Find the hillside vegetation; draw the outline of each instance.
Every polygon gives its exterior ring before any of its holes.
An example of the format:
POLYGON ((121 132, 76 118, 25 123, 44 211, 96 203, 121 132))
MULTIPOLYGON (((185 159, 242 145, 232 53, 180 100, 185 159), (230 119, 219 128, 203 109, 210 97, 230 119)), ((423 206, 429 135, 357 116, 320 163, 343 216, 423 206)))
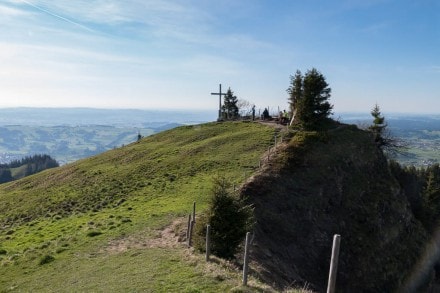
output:
POLYGON ((371 133, 352 126, 329 121, 328 127, 319 131, 280 130, 276 127, 250 122, 229 122, 180 127, 151 136, 130 145, 0 186, 0 291, 52 291, 61 292, 84 291, 117 292, 136 291, 169 292, 204 292, 289 290, 293 285, 309 288, 321 292, 325 290, 333 235, 340 234, 342 239, 337 284, 337 292, 413 292, 427 286, 433 272, 432 263, 417 265, 424 254, 429 256, 432 251, 423 252, 429 236, 426 217, 422 218, 424 203, 415 208, 421 198, 417 192, 410 193, 411 185, 398 180, 409 174, 399 167, 389 163, 375 143, 371 133), (206 212, 210 190, 215 177, 221 177, 239 188, 238 192, 254 209, 255 225, 251 250, 251 288, 239 287, 241 277, 236 265, 216 258, 210 263, 204 262, 202 255, 185 247, 183 242, 187 217, 195 200, 198 214, 206 212))
MULTIPOLYGON (((256 174, 242 189, 242 193, 254 206, 257 225, 255 231, 255 246, 252 257, 259 266, 258 273, 266 282, 278 284, 281 289, 292 283, 307 284, 321 293, 326 290, 333 234, 340 234, 342 239, 338 273, 337 292, 410 292, 428 282, 429 277, 417 275, 423 269, 416 266, 428 237, 426 230, 413 213, 407 194, 393 173, 384 155, 373 142, 372 134, 349 125, 337 125, 325 132, 298 132, 278 153, 264 169, 256 174)), ((432 271, 433 267, 424 269, 432 271)))
POLYGON ((184 222, 191 209, 193 201, 197 201, 197 211, 203 210, 206 206, 208 193, 214 176, 223 176, 237 185, 258 168, 260 157, 273 141, 275 129, 256 123, 212 123, 201 125, 180 127, 151 136, 133 144, 61 167, 49 170, 0 186, 0 291, 103 291, 216 292, 228 290, 239 284, 240 274, 224 266, 221 272, 198 262, 196 256, 192 257, 181 246, 161 244, 161 231, 175 222, 171 229, 177 233, 182 230, 178 221, 184 222))

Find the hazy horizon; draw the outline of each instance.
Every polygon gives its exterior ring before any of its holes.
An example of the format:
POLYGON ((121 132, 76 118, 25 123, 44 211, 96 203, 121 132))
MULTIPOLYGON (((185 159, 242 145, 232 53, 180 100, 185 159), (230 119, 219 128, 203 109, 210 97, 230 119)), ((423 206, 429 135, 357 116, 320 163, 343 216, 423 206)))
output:
POLYGON ((332 90, 331 102, 336 112, 357 111, 369 111, 377 102, 384 112, 429 112, 440 107, 438 84, 440 76, 440 17, 440 2, 403 0, 371 1, 267 1, 257 0, 205 2, 200 0, 180 1, 175 0, 117 1, 93 1, 5 0, 0 5, 0 59, 2 63, 0 70, 0 107, 72 107, 150 109, 217 109, 218 98, 210 94, 218 91, 220 83, 224 93, 230 86, 239 99, 247 100, 258 108, 284 108, 288 106, 286 90, 289 86, 290 78, 298 68, 303 72, 314 67, 324 75, 332 90))
MULTIPOLYGON (((173 112, 177 112, 188 113, 192 112, 199 113, 204 113, 211 112, 218 116, 218 108, 206 108, 202 109, 198 108, 187 108, 183 109, 179 108, 145 108, 123 107, 117 108, 95 107, 80 106, 70 107, 65 107, 47 106, 43 107, 21 106, 17 106, 1 107, 0 105, 0 110, 19 109, 44 109, 53 110, 57 109, 82 110, 82 109, 89 110, 128 111, 132 111, 173 112)), ((440 115, 440 110, 436 112, 430 111, 389 111, 385 112, 381 110, 382 113, 389 115, 440 115)), ((339 114, 366 114, 370 115, 372 107, 369 109, 365 109, 364 111, 358 110, 333 111, 333 116, 339 114)), ((288 108, 287 104, 286 107, 274 107, 277 108, 288 108)), ((259 108, 260 110, 265 108, 264 106, 259 108)))
MULTIPOLYGON (((175 123, 180 124, 196 124, 216 121, 218 116, 218 109, 203 110, 195 109, 191 110, 185 109, 114 109, 80 107, 14 107, 0 108, 0 125, 27 125, 40 126, 73 125, 107 125, 124 127, 128 126, 141 127, 150 126, 156 124, 162 125, 175 123)), ((336 112, 330 117, 337 120, 354 122, 358 120, 362 121, 371 120, 371 115, 369 110, 362 112, 349 111, 345 112, 336 112)), ((399 113, 395 112, 389 113, 381 112, 387 120, 407 118, 410 119, 440 119, 440 113, 399 113)), ((277 115, 278 109, 271 109, 271 115, 277 115)), ((256 116, 264 110, 256 108, 256 116)))

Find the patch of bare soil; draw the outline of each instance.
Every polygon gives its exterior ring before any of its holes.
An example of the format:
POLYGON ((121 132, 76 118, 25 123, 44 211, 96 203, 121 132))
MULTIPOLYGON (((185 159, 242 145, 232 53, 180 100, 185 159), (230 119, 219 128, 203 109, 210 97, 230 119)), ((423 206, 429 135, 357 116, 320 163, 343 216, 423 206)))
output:
POLYGON ((103 248, 103 252, 114 254, 122 253, 130 249, 137 249, 160 248, 166 248, 177 247, 183 245, 185 240, 186 235, 184 229, 185 219, 180 218, 173 221, 170 225, 166 227, 162 230, 158 230, 153 233, 153 236, 149 235, 136 235, 128 236, 123 238, 111 240, 106 247, 103 248))
POLYGON ((280 130, 286 129, 288 126, 282 124, 272 120, 273 121, 266 120, 262 120, 258 122, 264 125, 270 126, 280 130))

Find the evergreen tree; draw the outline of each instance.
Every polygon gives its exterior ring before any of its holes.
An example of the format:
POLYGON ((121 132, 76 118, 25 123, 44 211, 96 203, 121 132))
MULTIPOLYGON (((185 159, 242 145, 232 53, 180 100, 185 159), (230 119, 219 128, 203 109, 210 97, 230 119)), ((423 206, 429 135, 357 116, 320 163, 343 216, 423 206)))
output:
POLYGON ((231 185, 223 178, 215 178, 214 185, 211 191, 212 195, 209 204, 207 214, 196 222, 196 234, 194 243, 196 248, 203 251, 205 247, 206 224, 210 224, 211 228, 211 252, 217 256, 229 259, 233 258, 243 240, 247 232, 252 229, 253 221, 253 211, 251 207, 245 204, 244 200, 239 198, 238 196, 230 191, 231 185))
POLYGON ((13 180, 10 169, 7 167, 0 167, 0 183, 3 183, 8 182, 13 180))
POLYGON ((408 144, 404 141, 395 137, 394 138, 387 128, 387 124, 385 121, 385 117, 381 114, 379 106, 376 104, 370 113, 373 117, 373 124, 368 127, 368 130, 372 132, 375 142, 378 147, 383 150, 389 155, 394 156, 397 154, 402 153, 406 149, 408 144))
POLYGON ((429 221, 430 226, 429 228, 433 229, 437 226, 440 219, 440 168, 438 164, 431 166, 426 169, 427 174, 426 177, 426 183, 423 195, 425 203, 425 213, 429 221))
POLYGON ((377 102, 371 112, 371 114, 373 117, 373 123, 370 127, 369 125, 369 130, 373 133, 376 144, 380 147, 384 146, 386 144, 386 140, 384 136, 387 125, 385 122, 385 117, 382 116, 378 105, 377 102))
POLYGON ((299 69, 294 76, 291 76, 291 84, 287 91, 290 95, 289 101, 294 118, 294 122, 302 126, 307 129, 313 129, 319 127, 329 116, 333 107, 329 102, 331 94, 331 88, 329 88, 325 78, 316 68, 307 71, 303 77, 299 69))
POLYGON ((230 87, 224 97, 224 104, 222 107, 223 114, 223 118, 228 120, 235 119, 239 117, 239 109, 237 105, 238 101, 237 97, 234 94, 231 89, 230 87))
POLYGON ((298 102, 301 98, 303 94, 303 78, 302 74, 300 70, 297 70, 295 74, 295 75, 290 77, 291 81, 291 84, 287 91, 289 94, 289 99, 290 113, 291 111, 293 117, 295 116, 298 102))

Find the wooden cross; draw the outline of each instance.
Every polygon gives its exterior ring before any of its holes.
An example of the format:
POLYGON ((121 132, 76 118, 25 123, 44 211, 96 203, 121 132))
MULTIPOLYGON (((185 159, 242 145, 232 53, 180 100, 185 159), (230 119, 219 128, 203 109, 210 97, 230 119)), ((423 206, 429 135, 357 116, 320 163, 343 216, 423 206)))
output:
POLYGON ((217 93, 211 93, 211 95, 218 95, 219 97, 219 105, 218 120, 221 120, 222 117, 221 112, 221 99, 222 95, 226 95, 226 93, 222 93, 222 87, 220 83, 219 86, 219 92, 217 93))

